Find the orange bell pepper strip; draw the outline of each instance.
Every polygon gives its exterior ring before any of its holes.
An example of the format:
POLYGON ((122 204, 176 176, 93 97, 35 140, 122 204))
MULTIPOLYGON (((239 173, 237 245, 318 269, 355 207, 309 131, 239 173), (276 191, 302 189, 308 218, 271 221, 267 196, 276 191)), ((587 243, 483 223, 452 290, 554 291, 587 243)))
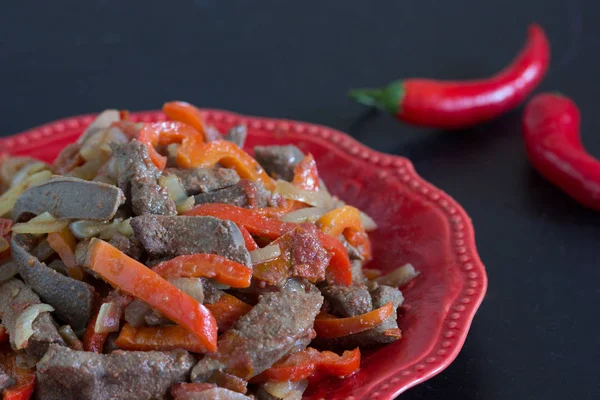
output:
MULTIPOLYGON (((211 216, 231 221, 246 228, 252 234, 274 240, 291 230, 297 227, 297 224, 284 222, 277 219, 265 217, 253 210, 226 204, 206 203, 208 204, 200 204, 183 215, 211 216)), ((319 231, 317 234, 320 242, 327 251, 333 254, 327 270, 327 281, 332 284, 346 285, 350 285, 352 281, 351 266, 347 252, 341 243, 335 238, 319 231)))
POLYGON ((309 347, 302 351, 292 354, 283 360, 277 362, 273 366, 252 379, 253 383, 268 381, 282 382, 287 381, 299 381, 308 378, 314 374, 319 373, 325 375, 340 377, 347 377, 358 371, 360 367, 361 354, 359 348, 345 351, 341 356, 330 351, 320 351, 309 347))
POLYGON ((206 353, 207 349, 199 338, 184 328, 178 325, 160 326, 145 326, 137 328, 133 327, 129 324, 125 324, 115 342, 118 347, 125 350, 142 351, 167 351, 180 348, 195 353, 206 353))
POLYGON ((36 376, 34 370, 20 368, 17 364, 16 359, 17 355, 7 344, 3 344, 0 348, 0 364, 9 376, 10 375, 15 381, 15 383, 3 391, 3 400, 29 400, 34 392, 36 376))
POLYGON ((200 111, 194 106, 186 102, 178 101, 164 103, 162 110, 170 119, 184 123, 192 127, 200 134, 201 142, 205 140, 205 131, 203 119, 200 111))
POLYGON ((47 240, 49 245, 60 257, 67 269, 68 275, 77 280, 82 280, 84 275, 82 269, 77 264, 75 257, 75 249, 77 241, 73 234, 70 231, 68 227, 66 227, 60 231, 48 233, 47 240))
MULTIPOLYGON (((11 229, 14 223, 11 219, 0 218, 0 234, 7 242, 10 246, 11 236, 11 229)), ((7 258, 11 255, 10 248, 5 250, 0 253, 0 261, 7 258)))
POLYGON ((252 268, 249 267, 216 254, 192 254, 190 255, 182 255, 160 263, 153 267, 153 271, 164 278, 179 277, 185 277, 196 278, 201 277, 214 279, 218 282, 236 288, 245 288, 250 286, 252 275, 252 268))
POLYGON ((359 210, 351 206, 346 205, 325 213, 317 222, 317 225, 320 226, 322 231, 334 237, 344 234, 350 244, 360 249, 363 256, 367 259, 371 259, 371 247, 369 239, 362 225, 359 210))
POLYGON ((320 183, 319 176, 315 160, 311 154, 309 154, 294 168, 294 176, 292 182, 294 186, 307 190, 318 191, 320 183))
POLYGON ((238 225, 238 229, 239 228, 245 243, 245 246, 248 251, 253 251, 259 248, 259 247, 254 239, 248 231, 244 226, 238 225))
POLYGON ((150 158, 158 169, 163 170, 166 165, 166 157, 162 156, 156 151, 155 147, 159 145, 167 145, 173 143, 178 143, 190 140, 202 142, 202 135, 191 126, 180 122, 168 121, 170 122, 160 122, 144 124, 138 136, 138 140, 147 146, 150 158))
MULTIPOLYGON (((84 350, 96 353, 102 353, 106 341, 109 333, 95 333, 95 327, 99 314, 100 308, 99 306, 96 310, 94 315, 89 322, 82 339, 82 342, 84 350)), ((103 303, 114 302, 118 304, 123 311, 133 299, 132 297, 117 290, 112 290, 104 300, 103 303)))
POLYGON ((233 143, 228 141, 218 140, 206 143, 202 143, 197 141, 189 140, 183 142, 177 154, 177 162, 180 167, 187 168, 211 167, 218 163, 227 168, 234 168, 241 179, 247 179, 261 182, 268 190, 273 191, 275 188, 275 183, 271 177, 267 174, 257 161, 253 159, 250 155, 233 143))
POLYGON ((108 243, 99 239, 94 238, 90 243, 88 252, 89 258, 89 268, 98 274, 111 285, 147 303, 168 318, 187 329, 198 337, 208 351, 215 351, 217 347, 217 327, 215 319, 204 306, 153 271, 137 261, 129 257, 108 243))
POLYGON ((362 332, 372 328, 380 324, 393 314, 395 310, 392 303, 390 302, 379 308, 364 314, 345 318, 339 318, 326 314, 320 314, 316 319, 314 323, 314 328, 317 333, 317 337, 324 338, 335 338, 345 336, 362 332))
POLYGON ((225 293, 217 302, 210 304, 205 304, 205 306, 211 313, 215 317, 219 331, 222 332, 226 331, 231 328, 236 321, 242 316, 249 312, 253 308, 250 305, 238 299, 234 296, 225 293))

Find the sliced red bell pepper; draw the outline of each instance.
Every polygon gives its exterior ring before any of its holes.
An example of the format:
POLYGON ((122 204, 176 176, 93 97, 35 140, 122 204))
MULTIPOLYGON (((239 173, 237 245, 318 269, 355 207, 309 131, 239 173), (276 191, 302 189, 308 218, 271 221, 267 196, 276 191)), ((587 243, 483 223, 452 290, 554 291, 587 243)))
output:
POLYGON ((67 226, 60 231, 48 233, 47 238, 48 243, 52 249, 54 249, 66 266, 68 274, 73 278, 78 280, 82 280, 84 275, 82 270, 75 260, 75 248, 77 243, 76 239, 67 226))
POLYGON ((0 344, 3 343, 7 342, 9 339, 8 332, 7 332, 5 327, 1 325, 0 326, 0 344))
POLYGON ((186 102, 178 101, 171 101, 173 102, 168 102, 163 105, 163 111, 170 119, 184 123, 194 128, 201 136, 201 141, 204 141, 205 137, 205 131, 203 119, 200 111, 194 106, 186 102))
POLYGON ((124 110, 119 110, 119 117, 121 121, 126 121, 130 120, 130 112, 127 110, 122 109, 124 110))
POLYGON ((371 248, 369 239, 363 228, 360 216, 360 211, 354 207, 346 205, 325 213, 317 222, 317 225, 320 226, 322 231, 334 237, 344 234, 350 244, 360 249, 365 258, 371 259, 371 248))
POLYGON ((206 143, 191 140, 183 142, 177 154, 177 162, 180 167, 187 168, 211 167, 218 163, 225 167, 235 169, 241 178, 261 182, 268 190, 273 191, 275 188, 275 183, 271 177, 267 174, 257 161, 253 159, 250 155, 233 143, 228 141, 218 140, 206 143))
POLYGON ((245 243, 245 246, 248 251, 253 251, 259 248, 259 247, 254 239, 245 227, 241 225, 238 225, 238 229, 239 228, 245 243))
MULTIPOLYGON (((207 203, 198 205, 183 215, 213 216, 222 219, 229 220, 237 224, 245 227, 251 234, 274 240, 289 231, 297 227, 297 224, 284 222, 277 219, 266 217, 253 210, 226 204, 207 203)), ((319 231, 317 234, 320 242, 327 251, 333 254, 327 270, 327 281, 332 284, 350 285, 352 281, 351 267, 347 252, 341 243, 335 238, 319 231)))
POLYGON ((125 350, 144 351, 167 351, 180 348, 195 353, 206 353, 207 349, 198 337, 186 329, 178 325, 158 326, 145 326, 137 328, 133 327, 129 324, 125 324, 115 342, 118 347, 125 350))
POLYGON ((217 327, 215 319, 211 314, 208 309, 194 299, 142 264, 126 255, 108 243, 98 239, 92 239, 88 250, 89 258, 89 267, 114 287, 116 287, 129 294, 144 301, 171 320, 184 327, 197 336, 208 351, 215 351, 217 346, 217 327))
POLYGON ((190 255, 182 255, 160 263, 153 268, 152 270, 164 278, 179 277, 189 277, 196 278, 201 277, 214 279, 218 282, 236 288, 245 288, 250 286, 252 275, 252 269, 246 266, 216 254, 192 254, 190 255))
POLYGON ((236 321, 242 316, 249 312, 253 308, 250 305, 238 299, 234 296, 225 293, 217 302, 210 304, 205 304, 205 306, 211 313, 215 317, 219 331, 222 332, 226 331, 231 328, 236 321))
MULTIPOLYGON (((95 333, 95 326, 99 315, 100 307, 98 307, 93 317, 89 322, 83 337, 82 342, 84 350, 96 353, 102 353, 104 345, 109 334, 110 333, 95 333)), ((103 301, 103 303, 114 302, 118 304, 123 312, 127 306, 133 299, 133 297, 118 290, 112 290, 103 301)))
POLYGON ((3 391, 3 400, 29 400, 34 391, 36 375, 33 370, 19 368, 17 365, 16 358, 17 354, 13 352, 9 345, 3 344, 0 348, 0 364, 3 368, 15 381, 15 383, 3 391))
MULTIPOLYGON (((11 229, 14 223, 11 219, 0 218, 0 234, 10 245, 11 235, 11 229)), ((7 258, 11 255, 10 248, 5 250, 0 253, 0 260, 7 258)))
POLYGON ((292 182, 294 186, 307 190, 318 191, 320 187, 320 183, 319 176, 316 163, 312 155, 308 154, 294 169, 294 176, 292 182))
POLYGON ((392 303, 390 302, 384 306, 364 314, 345 318, 339 318, 326 314, 320 314, 316 319, 314 323, 314 328, 319 338, 335 338, 345 336, 362 332, 372 328, 380 324, 393 314, 395 310, 392 303))
POLYGON ((339 377, 347 377, 358 371, 360 367, 361 354, 359 348, 350 351, 346 351, 340 356, 335 353, 328 351, 319 351, 310 347, 302 351, 295 353, 276 363, 273 366, 252 379, 252 382, 256 382, 273 381, 277 382, 292 381, 299 381, 307 378, 316 373, 339 377))
POLYGON ((156 151, 155 147, 159 145, 167 145, 173 143, 180 143, 189 140, 202 142, 202 135, 191 126, 180 122, 169 121, 167 122, 145 123, 138 136, 138 140, 147 146, 150 158, 157 168, 164 169, 166 165, 166 157, 162 156, 156 151))

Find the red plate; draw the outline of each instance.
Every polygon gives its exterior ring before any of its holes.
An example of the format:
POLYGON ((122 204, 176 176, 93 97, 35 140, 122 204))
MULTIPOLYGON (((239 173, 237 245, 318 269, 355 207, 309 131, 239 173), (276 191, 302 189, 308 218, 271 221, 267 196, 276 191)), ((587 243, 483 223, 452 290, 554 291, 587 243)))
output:
MULTIPOLYGON (((300 122, 243 116, 218 110, 203 110, 206 121, 222 131, 242 122, 248 126, 248 148, 261 144, 294 144, 316 158, 320 172, 331 192, 374 217, 379 227, 371 236, 374 258, 369 267, 389 271, 406 263, 412 263, 421 275, 403 290, 406 301, 399 314, 399 325, 403 333, 402 339, 388 346, 364 353, 360 372, 345 380, 331 379, 307 390, 307 397, 313 399, 389 399, 440 372, 452 362, 462 347, 473 317, 486 292, 487 276, 476 250, 472 224, 466 213, 452 198, 419 177, 408 159, 379 153, 364 146, 343 133, 326 127, 300 122)), ((0 139, 0 149, 13 154, 33 156, 51 162, 65 145, 74 141, 93 119, 92 114, 60 120, 8 138, 0 139)), ((132 114, 132 119, 139 121, 158 121, 167 119, 161 112, 142 112, 132 114)))

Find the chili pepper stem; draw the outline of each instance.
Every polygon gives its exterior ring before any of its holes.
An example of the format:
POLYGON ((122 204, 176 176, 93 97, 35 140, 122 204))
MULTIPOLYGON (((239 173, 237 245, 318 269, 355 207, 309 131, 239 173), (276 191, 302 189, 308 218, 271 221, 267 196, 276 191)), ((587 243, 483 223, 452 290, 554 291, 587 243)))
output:
POLYGON ((403 81, 395 81, 382 88, 378 88, 356 89, 349 91, 348 95, 352 99, 361 104, 372 107, 376 107, 392 114, 396 114, 400 103, 404 95, 403 81))

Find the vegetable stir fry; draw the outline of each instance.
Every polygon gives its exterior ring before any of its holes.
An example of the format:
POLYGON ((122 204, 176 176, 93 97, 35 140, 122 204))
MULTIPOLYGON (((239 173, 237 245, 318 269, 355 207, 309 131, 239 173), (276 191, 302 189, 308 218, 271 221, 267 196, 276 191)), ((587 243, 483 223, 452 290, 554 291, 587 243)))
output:
POLYGON ((418 275, 409 264, 384 277, 363 267, 372 257, 368 232, 377 227, 369 216, 328 193, 313 157, 294 146, 256 146, 253 157, 243 150, 247 128, 239 125, 224 135, 204 123, 201 112, 186 102, 169 102, 162 109, 172 121, 156 123, 134 123, 127 112, 108 110, 99 115, 76 142, 65 147, 52 166, 30 158, 4 156, 0 161, 0 372, 0 388, 5 399, 85 399, 300 399, 309 382, 328 375, 342 380, 360 370, 361 348, 390 343, 401 338, 396 312, 404 299, 398 287, 418 275))

